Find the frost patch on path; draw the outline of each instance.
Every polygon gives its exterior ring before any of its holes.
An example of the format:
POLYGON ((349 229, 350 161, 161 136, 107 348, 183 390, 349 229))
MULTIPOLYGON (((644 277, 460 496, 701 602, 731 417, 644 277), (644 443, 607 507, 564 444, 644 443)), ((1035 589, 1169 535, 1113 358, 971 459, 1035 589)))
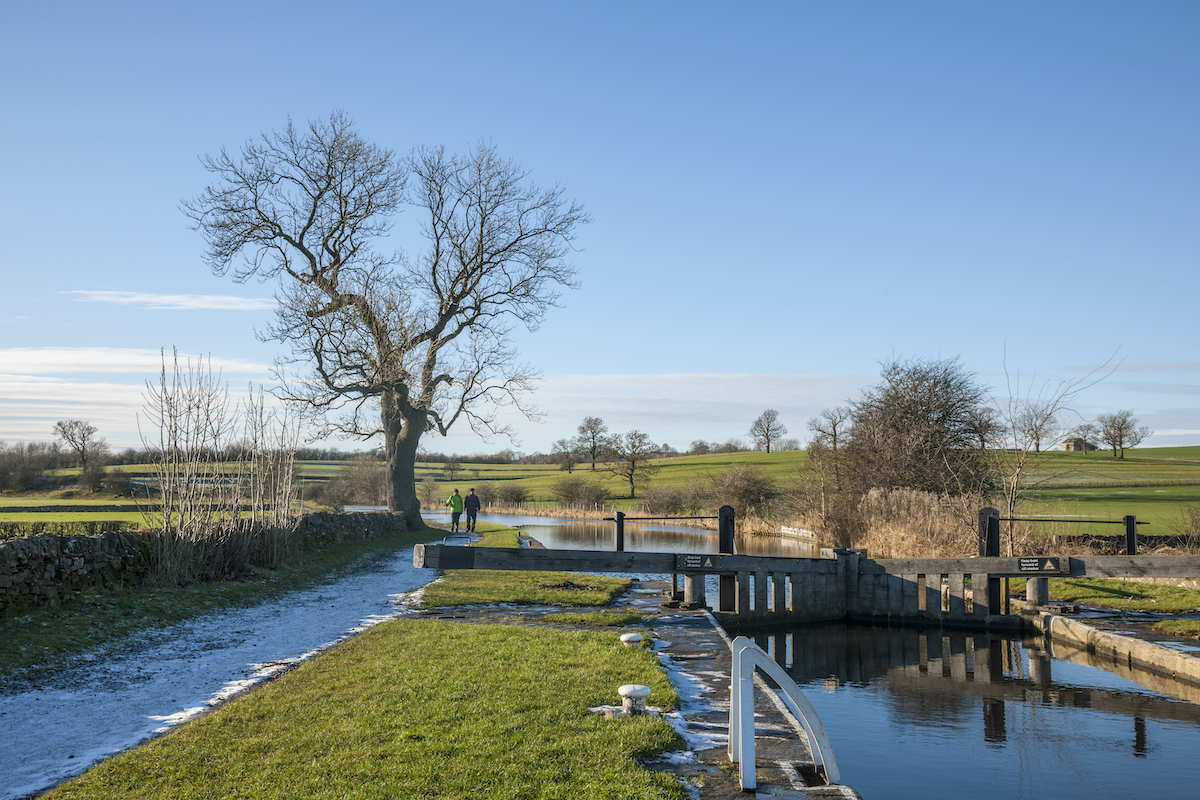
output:
POLYGON ((249 608, 231 609, 166 629, 146 633, 120 644, 99 650, 89 662, 66 669, 27 689, 0 693, 0 730, 5 731, 0 757, 0 800, 10 800, 32 794, 84 772, 91 765, 179 724, 370 627, 398 615, 410 601, 406 595, 427 583, 437 573, 413 567, 413 548, 407 548, 333 583, 249 608))
POLYGON ((680 709, 664 716, 684 739, 687 750, 666 755, 683 760, 677 763, 696 763, 695 751, 724 746, 728 744, 728 735, 724 733, 709 732, 689 725, 685 715, 717 710, 715 706, 703 696, 708 690, 704 682, 677 664, 664 650, 671 643, 660 640, 654 644, 661 663, 680 699, 680 709))

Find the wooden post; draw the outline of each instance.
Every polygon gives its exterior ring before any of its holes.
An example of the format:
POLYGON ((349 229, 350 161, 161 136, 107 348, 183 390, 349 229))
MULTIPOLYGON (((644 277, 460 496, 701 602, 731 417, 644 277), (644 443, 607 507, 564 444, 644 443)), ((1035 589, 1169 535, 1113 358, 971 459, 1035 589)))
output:
MULTIPOLYGON (((999 513, 996 509, 988 507, 980 510, 979 514, 980 548, 979 556, 984 557, 1000 557, 1000 536, 999 513)), ((1001 579, 988 577, 985 590, 982 586, 976 587, 975 591, 986 592, 986 603, 989 613, 996 614, 1007 613, 1007 608, 1002 607, 1002 599, 1006 600, 1006 592, 1002 591, 1001 579)), ((1005 578, 1005 589, 1007 583, 1005 578)))
POLYGON ((1132 515, 1128 515, 1123 518, 1126 530, 1126 554, 1132 556, 1137 555, 1137 548, 1136 517, 1132 515))
POLYGON ((624 513, 619 511, 614 514, 615 524, 615 552, 624 552, 624 513))
MULTIPOLYGON (((723 554, 735 554, 735 542, 734 511, 731 506, 722 506, 718 513, 719 522, 718 529, 718 553, 723 554)), ((738 598, 737 575, 719 575, 719 607, 722 612, 738 612, 738 598)))

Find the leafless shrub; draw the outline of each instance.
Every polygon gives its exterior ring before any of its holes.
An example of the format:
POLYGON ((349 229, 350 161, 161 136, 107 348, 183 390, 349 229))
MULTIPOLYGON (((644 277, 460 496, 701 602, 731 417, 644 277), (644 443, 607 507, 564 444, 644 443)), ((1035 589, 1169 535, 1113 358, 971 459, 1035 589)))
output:
POLYGON ((295 547, 294 454, 299 436, 299 421, 285 413, 267 411, 261 389, 257 395, 252 390, 244 405, 231 405, 228 391, 205 363, 181 365, 176 352, 170 373, 164 360, 158 384, 147 382, 144 413, 150 432, 142 431, 143 443, 152 456, 158 498, 145 511, 149 524, 158 530, 152 545, 150 583, 160 585, 174 585, 237 576, 253 565, 276 566, 286 562, 295 547), (240 455, 232 463, 218 457, 233 444, 240 455))
POLYGON ((423 507, 431 509, 438 505, 438 487, 436 479, 431 476, 426 476, 421 482, 418 487, 418 494, 423 507))
POLYGON ((7 447, 0 441, 0 490, 27 491, 44 483, 46 471, 59 467, 64 462, 63 454, 56 443, 17 443, 7 447))
POLYGON ((580 505, 596 505, 605 502, 609 497, 609 491, 598 481, 581 476, 570 476, 559 479, 551 486, 551 493, 554 498, 564 503, 580 505))
POLYGON ((712 480, 712 496, 718 504, 732 506, 739 519, 747 517, 751 512, 765 512, 768 502, 778 494, 778 490, 774 483, 756 466, 749 464, 735 464, 712 480))
POLYGON ((476 485, 476 493, 480 499, 481 507, 485 508, 492 507, 497 501, 497 484, 493 481, 483 481, 476 485))
POLYGON ((712 502, 712 495, 702 483, 692 481, 683 486, 668 486, 654 487, 642 493, 644 504, 648 513, 670 515, 698 515, 712 502))
POLYGON ((384 464, 371 454, 359 454, 346 462, 341 471, 328 481, 322 494, 326 504, 339 509, 347 505, 381 506, 386 504, 386 477, 384 464))
POLYGON ((515 505, 524 502, 527 498, 527 490, 518 484, 514 483, 505 483, 498 486, 495 491, 495 499, 498 503, 506 505, 515 505))

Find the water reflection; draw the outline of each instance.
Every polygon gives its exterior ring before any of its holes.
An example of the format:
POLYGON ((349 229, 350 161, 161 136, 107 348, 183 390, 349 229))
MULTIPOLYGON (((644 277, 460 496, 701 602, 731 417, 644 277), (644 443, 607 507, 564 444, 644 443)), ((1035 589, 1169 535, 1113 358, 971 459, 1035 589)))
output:
MULTIPOLYGON (((518 528, 547 548, 556 549, 612 551, 615 547, 615 526, 613 522, 521 515, 480 514, 480 522, 492 522, 518 528)), ((625 521, 625 547, 626 551, 681 553, 717 553, 717 532, 665 522, 625 521)), ((738 554, 793 557, 814 557, 818 555, 815 546, 805 542, 771 536, 738 536, 737 547, 738 554)), ((441 522, 449 520, 449 512, 423 512, 425 518, 441 522)))
POLYGON ((837 625, 746 632, 784 667, 813 702, 833 742, 844 780, 867 798, 987 796, 992 797, 1194 797, 1194 755, 1200 747, 1200 690, 1172 682, 1173 697, 1088 664, 1086 654, 1062 652, 1040 639, 1012 639, 991 634, 837 625))

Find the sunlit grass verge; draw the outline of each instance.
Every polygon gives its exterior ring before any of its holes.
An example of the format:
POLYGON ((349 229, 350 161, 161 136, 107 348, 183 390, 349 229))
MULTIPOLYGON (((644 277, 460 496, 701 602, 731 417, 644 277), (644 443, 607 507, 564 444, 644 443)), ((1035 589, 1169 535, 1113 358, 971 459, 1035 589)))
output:
MULTIPOLYGON (((1105 607, 1128 611, 1146 611, 1164 613, 1189 613, 1200 610, 1200 591, 1165 585, 1096 578, 1051 578, 1048 583, 1050 597, 1057 600, 1105 607)), ((1013 588, 1018 589, 1021 585, 1014 581, 1013 588)))
POLYGON ((396 533, 373 540, 329 544, 301 552, 294 566, 278 571, 256 569, 254 576, 246 580, 191 584, 183 588, 161 589, 144 588, 110 595, 93 592, 73 592, 70 603, 20 611, 0 618, 0 676, 23 672, 30 676, 62 666, 70 656, 148 629, 164 627, 230 607, 262 602, 290 591, 308 588, 361 564, 417 542, 428 541, 441 533, 433 528, 411 533, 396 533))
POLYGON ((476 531, 483 536, 474 546, 479 547, 498 547, 515 548, 520 547, 519 537, 520 531, 513 528, 495 523, 487 523, 479 522, 476 531))
POLYGON ((1170 620, 1156 623, 1155 628, 1163 632, 1171 635, 1198 638, 1200 638, 1200 620, 1170 620))
POLYGON ((647 615, 631 612, 602 611, 550 613, 541 617, 545 621, 566 624, 593 626, 618 627, 645 625, 648 619, 647 615))
MULTIPOLYGON (((427 587, 422 598, 421 608, 505 603, 577 606, 598 606, 609 605, 617 593, 629 586, 630 579, 560 572, 503 570, 447 570, 441 580, 427 587)), ((495 523, 480 523, 477 528, 482 537, 475 547, 519 547, 518 530, 495 523)))
POLYGON ((630 579, 565 572, 498 570, 449 570, 444 573, 442 580, 427 587, 421 601, 422 608, 503 603, 560 605, 569 606, 600 606, 609 605, 617 593, 629 585, 630 579))
POLYGON ((236 701, 161 738, 102 763, 78 779, 51 791, 50 798, 327 798, 687 798, 677 779, 639 767, 636 759, 683 746, 679 736, 666 721, 650 717, 608 721, 586 709, 618 702, 617 686, 637 682, 651 687, 650 704, 673 708, 679 701, 652 653, 621 646, 616 634, 500 625, 477 626, 401 620, 384 623, 236 701))

